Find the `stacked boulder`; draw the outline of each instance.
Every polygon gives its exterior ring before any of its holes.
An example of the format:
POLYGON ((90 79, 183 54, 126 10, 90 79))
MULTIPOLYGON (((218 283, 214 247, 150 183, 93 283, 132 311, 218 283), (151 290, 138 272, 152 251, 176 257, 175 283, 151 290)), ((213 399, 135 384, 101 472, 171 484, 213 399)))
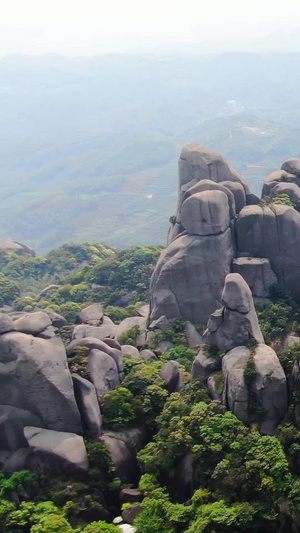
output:
POLYGON ((229 274, 226 278, 222 298, 223 307, 209 317, 207 329, 203 335, 203 342, 215 347, 214 355, 207 355, 203 346, 193 364, 192 374, 194 378, 201 376, 207 379, 208 388, 213 399, 220 399, 239 419, 248 424, 255 409, 255 418, 259 421, 261 434, 273 435, 278 425, 282 420, 287 410, 287 384, 285 375, 278 358, 273 349, 265 345, 259 326, 250 289, 242 277, 238 274, 229 274), (216 381, 216 376, 220 376, 222 380, 222 390, 216 391, 216 381), (218 362, 221 366, 221 375, 215 372, 218 362), (220 362, 220 352, 222 357, 220 362))
POLYGON ((201 145, 191 144, 183 148, 179 161, 179 187, 177 211, 172 221, 168 236, 168 245, 159 258, 151 280, 150 318, 154 322, 164 316, 169 320, 180 317, 193 323, 205 323, 212 312, 221 307, 221 294, 225 278, 231 272, 241 274, 249 285, 257 302, 266 304, 271 284, 280 283, 296 298, 300 298, 300 285, 298 281, 300 269, 300 214, 292 206, 269 202, 271 198, 285 193, 295 205, 300 200, 300 159, 292 159, 283 163, 281 170, 272 172, 265 180, 263 187, 263 196, 268 198, 262 202, 250 192, 242 177, 233 169, 219 153, 201 145))
POLYGON ((83 329, 88 336, 80 336, 74 339, 67 348, 67 354, 56 327, 65 325, 65 319, 52 311, 25 312, 0 314, 0 461, 4 470, 10 472, 27 468, 40 471, 63 472, 74 475, 82 475, 88 470, 88 461, 82 434, 97 438, 102 434, 102 422, 99 404, 104 394, 119 385, 123 369, 123 357, 119 345, 111 338, 107 339, 108 344, 95 336, 96 326, 90 324, 98 323, 100 308, 91 306, 85 313, 83 329), (67 355, 72 355, 78 346, 86 346, 88 350, 88 368, 91 377, 90 381, 75 373, 71 374, 68 368, 67 355), (111 342, 117 346, 109 346, 111 342))

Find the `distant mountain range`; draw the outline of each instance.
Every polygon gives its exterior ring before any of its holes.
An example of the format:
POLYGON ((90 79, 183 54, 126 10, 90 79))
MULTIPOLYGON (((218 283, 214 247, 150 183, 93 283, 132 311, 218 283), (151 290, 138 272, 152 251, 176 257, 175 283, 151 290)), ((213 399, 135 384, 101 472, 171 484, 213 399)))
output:
POLYGON ((285 158, 300 155, 300 53, 274 53, 266 54, 228 53, 219 55, 172 53, 166 54, 158 53, 135 55, 121 54, 79 58, 56 56, 25 57, 11 56, 0 60, 0 240, 9 237, 29 244, 41 254, 66 241, 103 241, 110 245, 125 247, 135 244, 164 244, 168 219, 174 213, 177 191, 177 162, 181 147, 188 142, 200 142, 218 150, 245 176, 253 192, 259 194, 262 181, 266 173, 276 168, 285 158))

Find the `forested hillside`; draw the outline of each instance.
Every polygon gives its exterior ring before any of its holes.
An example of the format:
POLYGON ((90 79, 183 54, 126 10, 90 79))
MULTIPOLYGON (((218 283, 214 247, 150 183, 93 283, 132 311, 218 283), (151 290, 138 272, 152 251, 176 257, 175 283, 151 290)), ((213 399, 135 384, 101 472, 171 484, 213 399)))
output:
POLYGON ((277 167, 280 161, 299 154, 299 54, 245 54, 233 53, 221 55, 112 55, 89 58, 69 58, 57 56, 30 57, 14 56, 0 60, 0 157, 1 171, 0 182, 1 240, 8 235, 15 239, 26 242, 41 254, 67 241, 102 240, 110 245, 124 248, 132 245, 165 244, 165 228, 169 216, 175 214, 177 163, 180 147, 190 141, 199 142, 221 151, 236 168, 244 174, 254 193, 260 193, 261 184, 267 172, 277 167))

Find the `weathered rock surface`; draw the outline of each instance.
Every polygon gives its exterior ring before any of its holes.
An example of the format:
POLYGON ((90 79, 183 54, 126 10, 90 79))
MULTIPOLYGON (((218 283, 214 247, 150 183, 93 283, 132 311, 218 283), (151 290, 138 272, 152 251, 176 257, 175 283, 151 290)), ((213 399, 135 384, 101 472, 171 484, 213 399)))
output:
POLYGON ((29 334, 36 335, 43 331, 49 326, 51 326, 51 322, 50 318, 47 313, 40 311, 34 312, 21 317, 14 321, 14 329, 17 331, 29 334))
MULTIPOLYGON (((197 183, 191 187, 187 189, 183 196, 182 203, 193 195, 196 194, 207 191, 213 192, 218 191, 225 193, 227 197, 229 208, 229 215, 231 220, 236 216, 235 198, 233 194, 229 188, 220 183, 215 183, 209 179, 205 179, 207 180, 202 180, 197 183)), ((180 218, 180 210, 176 217, 179 222, 180 218)))
POLYGON ((270 196, 273 188, 280 183, 294 183, 298 186, 295 175, 284 170, 275 170, 268 174, 264 181, 262 191, 262 197, 266 196, 270 196))
POLYGON ((102 418, 97 397, 95 386, 89 381, 76 374, 72 374, 75 397, 81 416, 82 423, 85 434, 86 433, 93 438, 97 438, 101 434, 102 424, 102 418))
POLYGON ((215 191, 205 191, 194 194, 185 200, 181 206, 181 220, 182 224, 189 234, 202 236, 219 234, 225 231, 230 225, 229 207, 227 195, 223 192, 217 190, 215 191))
POLYGON ((116 475, 120 478, 122 482, 127 484, 131 483, 132 484, 137 483, 140 477, 140 473, 137 462, 137 454, 143 446, 145 441, 145 436, 144 431, 140 428, 132 428, 128 430, 117 432, 104 432, 105 442, 109 447, 111 459, 116 469, 116 475))
POLYGON ((232 192, 231 193, 234 195, 236 213, 239 213, 241 210, 246 204, 246 195, 244 186, 241 183, 237 182, 229 181, 225 181, 221 184, 232 192))
POLYGON ((147 329, 147 318, 145 317, 128 317, 130 318, 126 318, 117 326, 117 330, 115 336, 115 340, 119 341, 120 336, 134 327, 138 325, 140 332, 147 329))
POLYGON ((211 398, 214 400, 220 401, 221 399, 223 390, 222 389, 223 384, 222 381, 221 382, 221 388, 218 382, 223 379, 221 374, 219 373, 213 373, 208 377, 207 382, 207 386, 208 392, 211 398))
POLYGON ((60 328, 68 324, 68 322, 64 317, 57 313, 51 310, 45 309, 44 311, 49 317, 51 321, 53 327, 58 328, 60 328))
POLYGON ((139 504, 135 504, 128 507, 122 512, 122 516, 125 522, 132 525, 134 522, 135 518, 139 515, 142 510, 142 506, 139 504))
POLYGON ((160 372, 160 376, 163 380, 165 386, 169 393, 179 392, 182 386, 180 367, 179 363, 177 361, 169 360, 163 367, 160 372))
POLYGON ((277 283, 277 278, 270 266, 270 261, 266 258, 240 257, 233 260, 232 265, 233 272, 241 275, 248 285, 252 293, 253 297, 267 298, 269 295, 269 289, 273 284, 277 283))
POLYGON ((110 337, 113 338, 117 330, 117 326, 113 324, 111 325, 105 325, 95 326, 83 324, 75 326, 72 335, 72 339, 82 339, 87 337, 91 337, 96 338, 100 340, 103 340, 110 337))
POLYGON ((96 338, 90 337, 85 337, 80 339, 75 339, 70 343, 66 349, 67 355, 70 356, 75 351, 78 346, 82 346, 86 347, 90 350, 99 350, 105 353, 111 357, 115 362, 117 366, 119 372, 123 372, 123 359, 122 354, 119 350, 110 347, 107 343, 96 338))
POLYGON ((287 183, 281 182, 283 183, 279 183, 273 187, 270 193, 270 197, 275 197, 283 194, 287 194, 291 200, 292 202, 297 203, 300 199, 300 190, 299 186, 294 183, 287 183))
POLYGON ((63 470, 78 471, 88 471, 88 460, 84 443, 82 437, 73 433, 59 432, 30 426, 24 427, 24 434, 29 446, 35 451, 47 455, 49 454, 53 461, 57 460, 58 463, 63 465, 63 470))
POLYGON ((239 346, 229 351, 222 359, 222 373, 224 382, 223 397, 223 402, 241 421, 248 422, 249 395, 248 388, 244 380, 244 371, 248 362, 250 354, 249 349, 243 346, 239 346))
POLYGON ((225 306, 222 311, 218 310, 210 316, 207 329, 203 335, 203 342, 212 345, 216 345, 222 351, 228 351, 237 346, 247 345, 250 340, 254 339, 259 343, 263 343, 264 341, 259 325, 250 289, 244 279, 238 274, 229 274, 226 278, 224 288, 222 295, 222 302, 225 306))
POLYGON ((82 323, 85 323, 93 325, 98 325, 103 316, 103 309, 102 305, 98 303, 95 303, 83 309, 82 310, 79 314, 79 318, 82 323))
POLYGON ((146 349, 145 349, 140 352, 140 357, 145 360, 156 360, 157 358, 155 354, 152 350, 146 349))
POLYGON ((216 368, 217 360, 215 357, 208 355, 201 350, 200 350, 197 355, 193 362, 191 373, 192 379, 196 379, 199 377, 207 378, 216 368))
POLYGON ((120 500, 121 504, 126 503, 131 503, 140 502, 144 499, 142 492, 138 489, 134 489, 126 488, 121 490, 120 495, 120 500))
POLYGON ((199 236, 187 236, 179 237, 174 241, 162 252, 152 276, 150 285, 151 299, 151 320, 155 320, 164 315, 169 319, 180 317, 196 324, 205 323, 210 313, 214 311, 219 305, 225 277, 230 271, 233 252, 230 228, 220 235, 199 236))
POLYGON ((121 347, 122 353, 123 355, 127 354, 132 359, 136 359, 140 358, 140 354, 138 349, 136 347, 129 345, 122 345, 121 347))
POLYGON ((281 169, 285 171, 298 177, 299 176, 297 176, 300 171, 300 158, 291 158, 287 160, 282 164, 281 169))
POLYGON ((113 358, 108 355, 107 353, 103 352, 98 349, 92 349, 89 354, 88 359, 88 363, 87 367, 90 374, 91 380, 95 387, 97 395, 98 401, 101 402, 102 398, 105 394, 111 390, 115 389, 119 385, 120 381, 118 369, 116 364, 113 358))
POLYGON ((33 249, 26 245, 13 240, 7 239, 8 240, 0 241, 0 250, 5 252, 8 253, 14 253, 18 255, 35 257, 35 253, 33 249))
POLYGON ((82 433, 80 415, 75 401, 72 380, 67 365, 65 349, 59 338, 54 346, 50 341, 17 332, 10 332, 0 336, 0 404, 7 405, 30 411, 41 418, 47 428, 59 431, 62 430, 77 433, 82 433))
POLYGON ((0 450, 16 450, 27 446, 27 442, 24 436, 24 427, 30 425, 36 425, 39 427, 44 427, 44 423, 41 417, 27 410, 21 408, 13 407, 9 405, 0 405, 0 450))
POLYGON ((185 190, 199 181, 207 179, 217 183, 225 181, 234 181, 242 183, 243 186, 246 192, 249 192, 247 185, 242 178, 226 161, 221 155, 221 154, 202 145, 196 144, 189 144, 182 149, 179 161, 179 202, 181 205, 182 195, 185 190))
POLYGON ((244 375, 244 370, 248 363, 250 357, 250 353, 249 349, 243 346, 237 347, 229 352, 223 357, 222 364, 222 370, 224 382, 224 386, 223 401, 242 421, 249 421, 249 412, 250 402, 255 402, 255 406, 263 410, 263 416, 260 426, 261 433, 266 434, 273 435, 278 425, 282 420, 287 410, 287 388, 286 377, 275 352, 269 347, 264 344, 258 344, 252 356, 255 371, 255 375, 248 386, 245 384, 244 375), (248 392, 251 391, 251 400, 248 392))
POLYGON ((246 206, 239 214, 236 225, 236 230, 238 247, 240 252, 246 252, 251 256, 269 258, 271 267, 278 279, 279 283, 283 284, 287 290, 291 292, 296 299, 300 296, 300 286, 298 282, 300 269, 300 214, 294 209, 288 206, 280 204, 273 204, 272 211, 269 207, 251 206, 246 206))
POLYGON ((14 323, 11 317, 5 314, 1 313, 0 314, 0 334, 2 334, 14 330, 14 323))

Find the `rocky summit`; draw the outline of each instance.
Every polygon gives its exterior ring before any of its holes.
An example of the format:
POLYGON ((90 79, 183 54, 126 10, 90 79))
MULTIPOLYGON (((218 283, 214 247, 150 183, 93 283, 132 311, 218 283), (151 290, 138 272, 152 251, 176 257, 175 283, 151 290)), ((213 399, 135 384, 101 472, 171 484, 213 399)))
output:
MULTIPOLYGON (((139 533, 153 532, 159 522, 159 533, 230 531, 256 531, 295 531, 299 467, 300 419, 299 397, 300 385, 300 159, 290 159, 264 179, 261 199, 252 194, 242 176, 217 152, 201 145, 191 144, 183 148, 179 161, 178 205, 168 233, 166 248, 140 247, 120 251, 96 244, 68 245, 39 259, 27 246, 8 240, 2 243, 0 335, 0 464, 6 484, 0 486, 0 495, 11 494, 13 510, 3 512, 8 526, 19 518, 14 513, 20 506, 18 488, 11 480, 35 479, 30 490, 44 491, 40 501, 57 502, 56 514, 87 533, 116 531, 112 515, 121 514, 115 521, 119 528, 133 527, 139 533), (88 529, 97 519, 100 529, 88 529)), ((44 531, 33 526, 31 533, 44 531)))

